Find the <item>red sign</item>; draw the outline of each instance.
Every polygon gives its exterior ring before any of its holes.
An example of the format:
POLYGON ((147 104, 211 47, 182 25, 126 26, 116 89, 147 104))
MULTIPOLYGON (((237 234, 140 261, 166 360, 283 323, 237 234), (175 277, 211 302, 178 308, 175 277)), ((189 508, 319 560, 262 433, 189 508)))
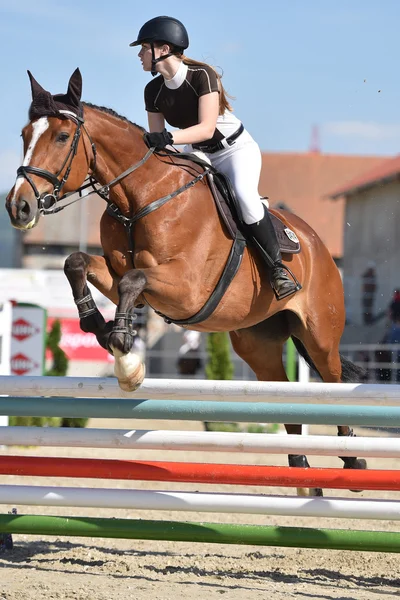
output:
POLYGON ((23 318, 18 318, 17 320, 13 321, 12 326, 12 336, 18 340, 22 341, 27 339, 33 335, 39 333, 39 329, 31 323, 23 318))
MULTIPOLYGON (((83 360, 88 361, 113 362, 113 357, 104 349, 99 345, 94 334, 83 332, 80 328, 79 319, 65 318, 60 318, 62 336, 60 346, 70 360, 75 361, 83 360)), ((52 325, 55 320, 54 318, 48 318, 48 329, 51 329, 52 325)), ((51 354, 48 350, 45 357, 51 359, 51 354)))
POLYGON ((11 373, 17 375, 24 375, 30 372, 30 371, 39 367, 39 365, 32 360, 23 353, 19 353, 11 356, 11 373))

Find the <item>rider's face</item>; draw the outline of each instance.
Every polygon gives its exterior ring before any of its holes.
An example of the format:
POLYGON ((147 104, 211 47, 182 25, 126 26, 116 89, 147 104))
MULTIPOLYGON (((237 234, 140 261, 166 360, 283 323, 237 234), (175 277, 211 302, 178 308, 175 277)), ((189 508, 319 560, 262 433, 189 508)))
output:
MULTIPOLYGON (((141 61, 142 65, 144 71, 152 71, 152 53, 150 43, 143 43, 139 52, 138 55, 141 61)), ((156 59, 165 54, 169 51, 168 46, 164 45, 158 48, 156 44, 154 46, 154 53, 156 59)))
MULTIPOLYGON (((139 59, 140 58, 142 65, 144 71, 151 71, 152 54, 150 44, 148 43, 143 43, 140 50, 138 54, 139 59)), ((157 48, 155 48, 155 54, 157 57, 157 48)))

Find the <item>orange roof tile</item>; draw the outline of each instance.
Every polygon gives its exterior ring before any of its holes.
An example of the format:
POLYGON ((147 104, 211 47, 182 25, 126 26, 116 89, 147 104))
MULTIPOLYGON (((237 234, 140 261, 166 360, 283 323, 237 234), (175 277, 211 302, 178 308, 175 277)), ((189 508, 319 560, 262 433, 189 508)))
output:
POLYGON ((336 189, 328 195, 332 198, 336 198, 349 195, 363 189, 394 180, 400 177, 400 155, 393 158, 382 160, 380 162, 375 168, 370 169, 353 179, 344 186, 336 188, 336 189))

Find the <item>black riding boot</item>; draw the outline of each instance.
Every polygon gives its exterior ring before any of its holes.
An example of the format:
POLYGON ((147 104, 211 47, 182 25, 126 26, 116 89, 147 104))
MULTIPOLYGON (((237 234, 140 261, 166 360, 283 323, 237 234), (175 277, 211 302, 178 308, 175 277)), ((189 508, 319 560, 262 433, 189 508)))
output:
POLYGON ((270 270, 271 285, 278 300, 280 300, 292 294, 302 288, 290 278, 287 271, 283 265, 282 258, 274 227, 268 211, 265 207, 264 212, 264 218, 257 223, 248 226, 251 233, 258 246, 260 247, 261 253, 267 264, 270 270))

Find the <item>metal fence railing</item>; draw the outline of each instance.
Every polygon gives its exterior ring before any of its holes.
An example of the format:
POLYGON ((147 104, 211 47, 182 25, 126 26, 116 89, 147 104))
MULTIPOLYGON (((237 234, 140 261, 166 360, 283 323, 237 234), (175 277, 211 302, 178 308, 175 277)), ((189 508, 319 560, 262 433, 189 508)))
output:
POLYGON ((400 383, 400 344, 348 344, 341 346, 341 353, 347 358, 366 371, 365 378, 365 382, 376 383, 400 383))
MULTIPOLYGON (((400 383, 400 344, 347 344, 340 347, 341 354, 348 359, 365 370, 365 376, 363 381, 370 383, 400 383)), ((150 349, 145 352, 146 365, 149 376, 157 378, 179 378, 183 376, 176 369, 177 355, 177 349, 166 349, 160 350, 150 349)), ((232 351, 231 356, 234 368, 234 379, 241 380, 256 380, 255 374, 243 360, 232 351)), ((192 352, 190 357, 200 359, 201 366, 191 378, 205 379, 205 366, 208 359, 208 355, 203 345, 197 352, 192 352)), ((318 375, 310 371, 310 381, 319 380, 318 375)), ((285 352, 283 359, 285 363, 285 352)), ((304 365, 300 369, 304 369, 304 365)))

